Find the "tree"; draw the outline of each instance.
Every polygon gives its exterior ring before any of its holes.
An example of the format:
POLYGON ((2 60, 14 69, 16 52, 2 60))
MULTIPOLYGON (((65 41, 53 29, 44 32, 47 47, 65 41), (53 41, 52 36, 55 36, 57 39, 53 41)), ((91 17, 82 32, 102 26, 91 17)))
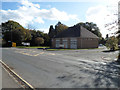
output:
POLYGON ((114 51, 114 50, 118 48, 118 39, 114 36, 111 37, 107 40, 106 45, 109 49, 114 51))
POLYGON ((64 30, 65 30, 69 27, 65 25, 60 22, 59 22, 55 25, 55 29, 56 33, 57 34, 63 31, 64 30))
POLYGON ((49 33, 48 34, 50 38, 52 38, 56 35, 56 31, 53 27, 53 25, 51 25, 49 29, 49 33))
POLYGON ((117 33, 118 37, 117 35, 118 40, 118 44, 119 46, 118 45, 119 49, 118 60, 116 61, 120 62, 120 20, 118 23, 118 29, 117 33))
POLYGON ((48 34, 44 34, 43 38, 44 40, 44 46, 50 46, 51 42, 51 40, 48 34))
POLYGON ((35 38, 35 42, 39 47, 40 44, 44 44, 44 39, 40 37, 36 37, 38 38, 35 38))
POLYGON ((5 46, 6 45, 6 41, 2 39, 2 46, 5 46))
POLYGON ((99 41, 99 43, 105 45, 106 44, 106 40, 104 38, 100 38, 99 41))
POLYGON ((53 25, 50 25, 49 32, 48 34, 50 38, 53 38, 54 37, 59 33, 68 28, 69 27, 65 25, 60 22, 59 22, 55 25, 55 29, 54 30, 53 25))
MULTIPOLYGON (((37 37, 42 37, 43 39, 45 34, 41 31, 37 30, 38 31, 34 30, 30 30, 31 38, 30 42, 32 46, 35 46, 36 45, 35 40, 37 37)), ((46 41, 45 38, 44 40, 46 41)))
POLYGON ((32 46, 35 46, 35 42, 36 34, 36 30, 30 30, 31 38, 30 42, 32 46))
POLYGON ((4 34, 6 32, 12 32, 10 31, 14 30, 19 27, 23 28, 20 24, 14 21, 10 20, 6 21, 8 22, 2 23, 2 34, 4 34))
POLYGON ((20 24, 14 21, 10 20, 4 23, 2 23, 2 30, 3 38, 6 42, 6 45, 11 45, 7 42, 11 41, 9 42, 15 42, 18 44, 16 45, 21 45, 22 40, 23 41, 27 41, 31 40, 31 35, 28 29, 23 28, 20 24))
POLYGON ((109 36, 110 35, 106 34, 106 38, 104 39, 108 40, 109 36))
POLYGON ((95 24, 92 22, 87 22, 85 23, 81 22, 75 25, 79 25, 82 26, 96 35, 100 38, 102 39, 102 34, 101 34, 99 29, 96 24, 95 24))
MULTIPOLYGON (((120 3, 118 0, 117 4, 118 2, 118 8, 117 8, 113 10, 114 9, 110 7, 116 7, 116 5, 114 6, 109 5, 111 6, 109 6, 111 10, 109 11, 113 11, 107 15, 109 18, 109 19, 113 20, 112 21, 105 24, 105 28, 110 31, 117 31, 117 33, 113 33, 111 33, 115 35, 116 34, 118 35, 117 39, 119 40, 117 41, 120 42, 120 15, 118 11, 119 11, 120 7, 120 3), (119 18, 115 19, 116 15, 118 17, 119 18), (111 15, 112 17, 110 17, 111 15), (118 10, 117 11, 117 9, 118 9, 118 10), (113 16, 114 16, 115 17, 113 17, 113 16)), ((120 62, 120 46, 119 48, 119 52, 117 61, 120 62)), ((107 20, 108 20, 108 19, 107 18, 107 20)), ((119 44, 120 43, 118 43, 118 44, 119 44)))

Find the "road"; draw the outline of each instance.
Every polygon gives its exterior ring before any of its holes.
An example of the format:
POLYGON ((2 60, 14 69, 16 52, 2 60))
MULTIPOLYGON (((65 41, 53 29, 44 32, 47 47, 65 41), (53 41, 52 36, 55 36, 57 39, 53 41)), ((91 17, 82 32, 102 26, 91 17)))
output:
POLYGON ((37 49, 27 49, 9 48, 3 48, 2 53, 2 60, 7 64, 24 79, 30 83, 30 84, 36 88, 107 88, 115 88, 120 87, 120 65, 117 64, 114 59, 117 57, 118 52, 104 52, 103 53, 104 49, 97 49, 81 50, 77 50, 57 51, 45 51, 37 49))

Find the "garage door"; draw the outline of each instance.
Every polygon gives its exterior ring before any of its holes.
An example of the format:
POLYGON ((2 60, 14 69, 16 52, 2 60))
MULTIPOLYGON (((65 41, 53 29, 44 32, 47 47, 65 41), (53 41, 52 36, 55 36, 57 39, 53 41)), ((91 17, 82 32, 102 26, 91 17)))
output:
POLYGON ((68 39, 64 40, 63 41, 64 48, 68 48, 68 44, 67 40, 68 39))
POLYGON ((58 38, 56 41, 56 48, 59 48, 60 46, 60 40, 58 38))
POLYGON ((73 38, 75 39, 71 39, 70 42, 70 48, 76 49, 77 47, 77 39, 73 38))

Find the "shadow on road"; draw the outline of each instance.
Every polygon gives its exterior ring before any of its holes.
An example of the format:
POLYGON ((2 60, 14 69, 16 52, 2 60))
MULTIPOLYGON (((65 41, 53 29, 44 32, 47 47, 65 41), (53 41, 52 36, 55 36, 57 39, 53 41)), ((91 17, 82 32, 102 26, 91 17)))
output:
POLYGON ((102 87, 100 86, 110 88, 111 87, 115 87, 113 88, 117 87, 115 88, 120 87, 120 65, 116 62, 110 62, 108 63, 105 65, 103 65, 99 66, 105 70, 101 71, 98 71, 96 74, 96 79, 94 81, 94 86, 97 87, 102 87))
POLYGON ((88 68, 90 69, 81 69, 80 72, 83 72, 87 75, 89 75, 85 77, 87 81, 88 82, 84 83, 85 84, 80 87, 83 87, 88 88, 92 87, 97 88, 116 88, 120 87, 120 64, 119 64, 116 62, 108 62, 105 64, 99 63, 101 64, 96 65, 98 64, 89 64, 84 62, 84 64, 88 65, 89 66, 88 68))
POLYGON ((108 53, 117 51, 119 50, 105 50, 101 52, 108 53))

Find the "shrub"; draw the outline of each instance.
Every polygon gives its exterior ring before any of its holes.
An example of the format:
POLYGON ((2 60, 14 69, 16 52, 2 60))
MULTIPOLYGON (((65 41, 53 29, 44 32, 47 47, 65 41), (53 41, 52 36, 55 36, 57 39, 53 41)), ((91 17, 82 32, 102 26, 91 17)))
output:
POLYGON ((106 43, 106 47, 109 48, 109 49, 114 51, 114 50, 118 49, 118 39, 114 36, 113 36, 109 38, 106 43))

